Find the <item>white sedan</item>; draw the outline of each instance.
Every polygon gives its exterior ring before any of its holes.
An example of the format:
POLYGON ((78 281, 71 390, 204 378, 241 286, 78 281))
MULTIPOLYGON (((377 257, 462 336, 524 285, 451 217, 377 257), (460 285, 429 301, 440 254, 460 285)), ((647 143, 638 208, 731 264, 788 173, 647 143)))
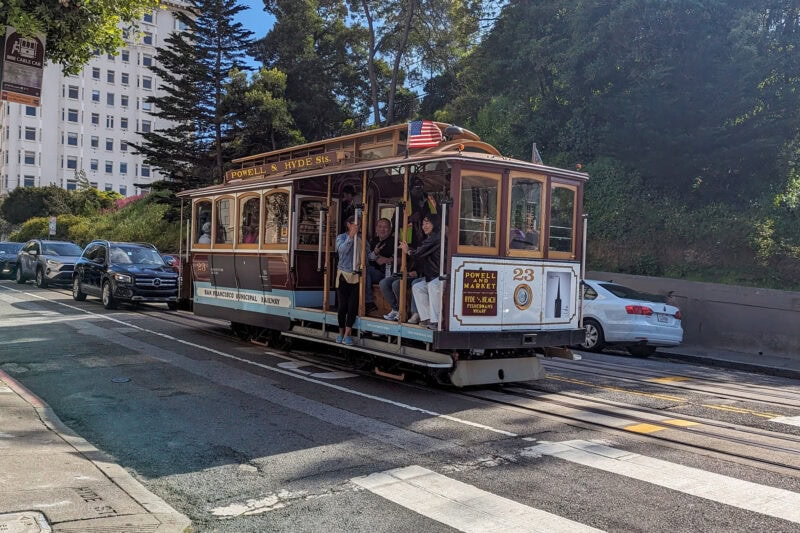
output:
POLYGON ((610 282, 591 280, 583 280, 583 320, 587 338, 579 347, 591 351, 601 351, 604 347, 614 345, 627 348, 630 354, 643 357, 649 356, 659 347, 667 347, 679 345, 683 339, 683 332, 680 309, 666 303, 666 297, 640 292, 625 286, 610 282))

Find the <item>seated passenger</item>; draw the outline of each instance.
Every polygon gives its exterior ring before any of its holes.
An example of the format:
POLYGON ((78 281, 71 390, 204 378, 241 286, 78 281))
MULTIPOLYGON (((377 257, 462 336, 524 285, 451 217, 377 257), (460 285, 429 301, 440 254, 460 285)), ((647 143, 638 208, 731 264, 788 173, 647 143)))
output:
POLYGON ((376 311, 377 307, 374 301, 374 295, 372 290, 372 286, 387 277, 391 276, 392 267, 394 255, 394 239, 391 222, 387 218, 382 218, 377 221, 375 229, 375 234, 368 244, 368 262, 366 270, 366 276, 367 288, 365 298, 367 313, 376 311))
POLYGON ((201 228, 202 233, 197 242, 197 243, 202 244, 211 244, 211 237, 210 233, 211 229, 211 222, 207 222, 202 225, 202 230, 201 228))
POLYGON ((401 246, 406 253, 413 257, 420 276, 420 281, 412 284, 412 292, 421 321, 420 325, 427 325, 429 329, 437 330, 440 317, 442 284, 439 278, 440 260, 440 235, 438 225, 438 218, 434 215, 428 215, 423 219, 422 226, 425 238, 418 248, 410 249, 407 243, 402 242, 401 246))

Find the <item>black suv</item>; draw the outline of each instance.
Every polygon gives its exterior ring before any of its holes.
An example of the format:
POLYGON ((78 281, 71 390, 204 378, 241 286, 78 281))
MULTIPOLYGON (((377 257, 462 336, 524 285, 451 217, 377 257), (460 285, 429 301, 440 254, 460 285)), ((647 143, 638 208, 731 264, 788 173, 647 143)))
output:
POLYGON ((100 296, 106 309, 115 309, 121 300, 134 304, 143 302, 166 303, 171 311, 177 309, 178 275, 171 267, 167 266, 154 245, 142 243, 111 242, 103 240, 96 240, 87 245, 75 266, 72 280, 73 298, 78 301, 84 301, 87 295, 100 296))

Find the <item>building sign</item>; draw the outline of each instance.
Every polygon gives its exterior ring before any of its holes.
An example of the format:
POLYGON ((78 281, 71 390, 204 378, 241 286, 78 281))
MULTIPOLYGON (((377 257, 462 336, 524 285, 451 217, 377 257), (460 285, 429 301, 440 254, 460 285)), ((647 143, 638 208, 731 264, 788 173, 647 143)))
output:
POLYGON ((230 170, 226 172, 226 182, 239 179, 263 178, 271 175, 317 168, 337 162, 337 151, 331 151, 320 154, 311 155, 303 157, 279 161, 258 166, 239 169, 230 170))
POLYGON ((22 36, 12 27, 6 27, 6 34, 3 53, 2 84, 0 92, 0 99, 32 106, 40 106, 45 51, 45 35, 27 37, 22 36))
POLYGON ((476 270, 465 270, 463 276, 462 307, 462 314, 465 316, 497 316, 497 306, 498 294, 497 289, 498 271, 476 270))

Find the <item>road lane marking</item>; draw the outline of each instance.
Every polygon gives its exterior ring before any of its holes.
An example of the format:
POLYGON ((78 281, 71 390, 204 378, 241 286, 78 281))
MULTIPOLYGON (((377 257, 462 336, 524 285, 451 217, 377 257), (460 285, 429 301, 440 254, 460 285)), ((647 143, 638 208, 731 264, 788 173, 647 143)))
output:
POLYGON ((690 381, 694 378, 683 376, 666 376, 664 377, 654 378, 650 378, 646 381, 657 383, 668 383, 679 382, 690 381))
POLYGON ((121 325, 133 328, 140 332, 148 333, 192 348, 212 353, 224 358, 249 365, 335 390, 422 414, 494 433, 508 437, 520 437, 517 433, 507 431, 483 424, 426 409, 383 397, 377 396, 308 376, 301 375, 294 371, 284 369, 253 361, 225 352, 185 340, 124 321, 111 316, 97 313, 58 301, 45 298, 34 293, 28 293, 11 288, 3 287, 3 289, 21 293, 34 298, 41 300, 121 325))
POLYGON ((474 533, 537 532, 552 533, 597 532, 601 530, 522 504, 477 488, 473 486, 447 477, 420 466, 407 466, 352 479, 353 483, 406 508, 463 532, 474 533))
POLYGON ((774 422, 784 424, 796 426, 800 426, 800 416, 789 417, 785 416, 773 418, 769 422, 774 422))
POLYGON ((758 484, 621 450, 590 441, 575 440, 560 442, 544 443, 525 449, 523 455, 537 456, 547 455, 600 470, 675 490, 683 493, 800 524, 800 494, 783 489, 758 484))
POLYGON ((731 406, 719 405, 707 404, 703 404, 700 406, 712 409, 720 410, 742 414, 748 414, 765 418, 773 419, 780 416, 777 414, 760 412, 748 409, 731 406))
POLYGON ((677 402, 685 402, 685 398, 674 396, 636 391, 619 387, 602 385, 573 378, 570 378, 548 374, 545 377, 549 379, 587 386, 605 390, 643 396, 677 402))
POLYGON ((664 427, 658 425, 643 423, 627 426, 623 427, 624 430, 643 434, 648 434, 668 429, 664 427))

